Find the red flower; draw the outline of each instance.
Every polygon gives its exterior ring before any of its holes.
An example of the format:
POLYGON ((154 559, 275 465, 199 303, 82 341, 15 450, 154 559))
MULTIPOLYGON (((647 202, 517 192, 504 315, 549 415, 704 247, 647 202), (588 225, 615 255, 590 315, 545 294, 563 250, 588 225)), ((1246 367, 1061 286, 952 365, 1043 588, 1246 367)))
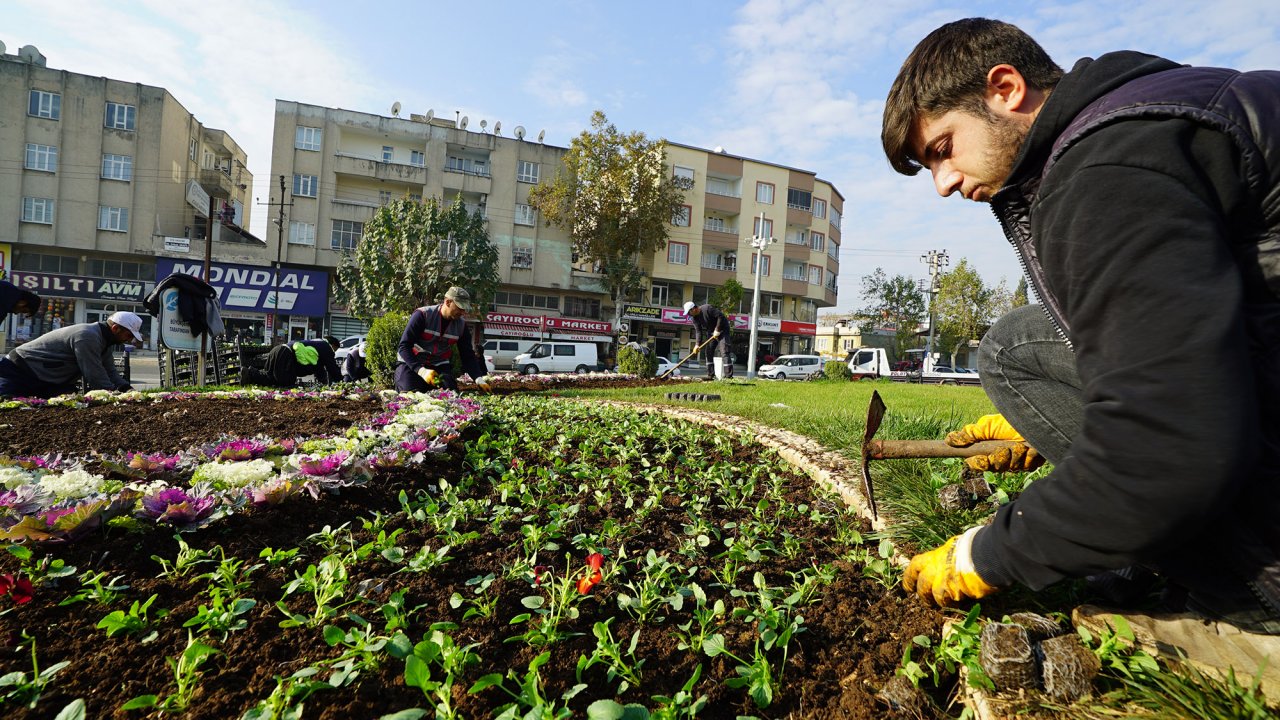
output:
POLYGON ((577 587, 579 593, 584 595, 589 593, 591 588, 602 581, 602 573, 600 572, 604 559, 602 554, 598 553, 592 553, 587 558, 587 564, 590 572, 578 580, 577 587))
POLYGON ((0 596, 9 594, 15 604, 23 604, 32 600, 34 595, 34 589, 30 580, 26 578, 16 577, 9 574, 0 575, 0 596))

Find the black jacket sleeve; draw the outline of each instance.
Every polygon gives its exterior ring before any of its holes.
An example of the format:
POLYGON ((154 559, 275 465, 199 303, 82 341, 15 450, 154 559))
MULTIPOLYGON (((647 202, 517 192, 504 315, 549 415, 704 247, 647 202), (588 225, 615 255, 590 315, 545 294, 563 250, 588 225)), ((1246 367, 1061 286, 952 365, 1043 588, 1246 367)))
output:
POLYGON ((336 362, 335 352, 326 340, 311 340, 306 343, 317 350, 318 356, 316 375, 317 381, 323 384, 334 384, 343 378, 336 362))
POLYGON ((424 313, 419 309, 415 309, 411 315, 397 347, 397 357, 399 361, 407 365, 410 370, 416 373, 422 366, 422 362, 418 360, 414 351, 416 340, 425 329, 426 319, 424 313))
POLYGON ((482 356, 478 356, 475 351, 472 339, 472 328, 468 325, 463 329, 457 345, 463 371, 471 376, 473 380, 487 375, 487 369, 482 356))
POLYGON ((1197 537, 1219 520, 1249 478, 1259 445, 1260 413, 1243 317, 1242 282, 1230 250, 1233 217, 1257 217, 1246 211, 1245 185, 1231 159, 1237 155, 1224 136, 1183 121, 1128 121, 1097 131, 1065 154, 1045 182, 1032 211, 1032 227, 1050 291, 1058 298, 1070 327, 1083 394, 1083 429, 1051 474, 1031 484, 1017 500, 1005 506, 974 542, 974 563, 984 579, 999 586, 1016 581, 1036 590, 1060 579, 1152 560, 1197 537))

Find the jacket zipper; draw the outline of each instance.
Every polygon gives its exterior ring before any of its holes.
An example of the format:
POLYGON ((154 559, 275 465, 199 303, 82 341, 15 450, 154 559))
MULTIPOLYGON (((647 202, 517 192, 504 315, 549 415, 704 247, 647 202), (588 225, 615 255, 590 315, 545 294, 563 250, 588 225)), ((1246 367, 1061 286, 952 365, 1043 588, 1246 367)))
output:
MULTIPOLYGON (((1074 352, 1073 344, 1065 330, 1065 323, 1058 318, 1052 307, 1054 300, 1045 287, 1043 281, 1038 272, 1034 272, 1023 245, 1020 236, 997 208, 994 201, 991 205, 991 210, 999 223, 1008 242, 1012 245, 1019 263, 1024 275, 1030 282, 1040 302, 1041 309, 1058 335, 1068 348, 1074 352)), ((1022 197, 1018 199, 1025 201, 1022 197)))

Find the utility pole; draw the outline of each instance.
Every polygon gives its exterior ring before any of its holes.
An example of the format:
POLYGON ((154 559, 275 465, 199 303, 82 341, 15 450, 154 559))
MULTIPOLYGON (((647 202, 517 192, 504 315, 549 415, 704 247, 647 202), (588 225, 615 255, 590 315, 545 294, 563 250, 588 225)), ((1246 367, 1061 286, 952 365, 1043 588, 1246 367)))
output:
POLYGON ((939 290, 938 278, 941 268, 946 267, 949 262, 949 257, 945 249, 940 251, 931 250, 926 254, 921 256, 921 261, 926 263, 929 267, 929 281, 928 285, 929 301, 928 305, 929 321, 929 332, 926 356, 926 366, 932 370, 933 362, 934 342, 936 321, 935 314, 936 297, 939 290))
POLYGON ((284 244, 284 232, 286 224, 285 208, 293 205, 292 200, 286 201, 285 197, 286 189, 286 179, 284 175, 279 175, 280 202, 257 203, 262 206, 279 208, 278 216, 275 221, 278 227, 277 238, 277 257, 274 263, 272 292, 270 301, 271 305, 272 335, 268 340, 268 344, 274 344, 274 337, 279 331, 278 295, 279 279, 279 273, 282 262, 282 255, 284 244))
POLYGON ((756 250, 754 275, 755 274, 751 317, 750 324, 747 379, 756 379, 756 366, 757 344, 761 288, 761 279, 763 264, 764 250, 770 245, 777 242, 776 238, 765 236, 765 213, 761 212, 758 219, 758 231, 750 240, 751 247, 756 250))

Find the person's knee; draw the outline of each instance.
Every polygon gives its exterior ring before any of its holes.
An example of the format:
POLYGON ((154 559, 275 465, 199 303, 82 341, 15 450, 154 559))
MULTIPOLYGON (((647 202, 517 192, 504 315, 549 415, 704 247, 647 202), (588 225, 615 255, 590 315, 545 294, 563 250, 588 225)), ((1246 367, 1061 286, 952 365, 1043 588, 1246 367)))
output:
POLYGON ((1005 314, 995 322, 983 337, 979 345, 977 356, 979 373, 984 375, 1000 371, 1001 353, 1005 348, 1023 343, 1032 338, 1056 338, 1056 331, 1052 328, 1042 307, 1036 304, 1018 307, 1005 314))

